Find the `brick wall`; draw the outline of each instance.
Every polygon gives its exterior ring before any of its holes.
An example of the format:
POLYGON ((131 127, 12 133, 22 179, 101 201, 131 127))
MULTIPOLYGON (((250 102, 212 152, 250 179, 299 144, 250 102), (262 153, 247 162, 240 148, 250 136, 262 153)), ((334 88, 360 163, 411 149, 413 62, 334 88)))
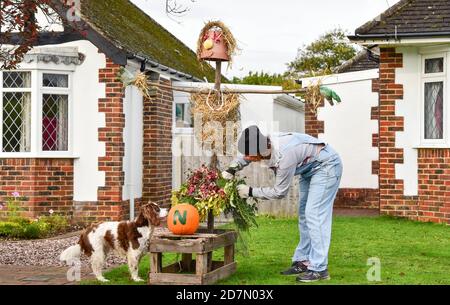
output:
POLYGON ((417 219, 417 196, 404 196, 404 182, 400 179, 396 179, 395 168, 395 164, 403 164, 403 149, 396 147, 396 132, 401 132, 404 128, 404 118, 395 114, 395 105, 397 101, 403 102, 403 85, 395 83, 396 68, 403 68, 403 57, 401 53, 396 53, 395 48, 382 48, 380 56, 380 79, 379 90, 380 100, 378 112, 379 114, 379 134, 378 138, 379 146, 379 177, 380 199, 380 209, 381 213, 395 216, 407 217, 413 219, 417 219))
MULTIPOLYGON (((10 197, 12 192, 19 192, 21 196, 20 200, 21 204, 25 211, 22 216, 33 218, 43 215, 48 215, 48 212, 51 208, 56 213, 71 216, 72 212, 73 188, 73 159, 20 159, 8 158, 6 159, 0 159, 0 202, 5 202, 10 197)), ((1 213, 5 216, 5 210, 1 213)))
POLYGON ((351 188, 340 188, 337 195, 335 200, 334 207, 341 208, 350 208, 373 209, 379 209, 379 189, 351 188))
MULTIPOLYGON (((318 137, 319 133, 324 133, 324 121, 322 121, 318 120, 317 115, 313 109, 313 107, 310 103, 306 103, 305 106, 305 130, 306 134, 308 134, 314 137, 318 137)), ((324 107, 324 101, 322 101, 318 108, 323 107, 324 107)))
MULTIPOLYGON (((153 201, 159 204, 166 204, 170 202, 172 187, 172 120, 173 94, 171 90, 159 88, 151 91, 151 99, 144 99, 144 119, 143 123, 144 127, 143 170, 143 199, 146 201, 153 201)), ((154 81, 167 85, 172 83, 168 80, 162 79, 158 77, 154 77, 154 81)))
POLYGON ((418 156, 418 168, 419 190, 418 219, 421 221, 430 221, 450 224, 450 149, 419 149, 418 156))
MULTIPOLYGON (((379 189, 353 188, 340 188, 335 201, 334 206, 338 208, 360 208, 379 209, 379 189)), ((316 137, 321 133, 325 133, 325 122, 318 120, 316 113, 314 112, 310 103, 306 103, 305 108, 305 132, 310 135, 316 137)), ((379 81, 374 79, 372 86, 372 91, 377 93, 379 81)), ((378 161, 374 161, 372 165, 372 172, 377 175, 378 161)), ((324 107, 324 100, 319 106, 319 108, 324 107)), ((377 117, 372 116, 371 120, 377 120, 377 117)), ((376 109, 372 109, 372 114, 377 111, 376 109)), ((377 146, 378 143, 374 142, 373 145, 377 146)), ((375 140, 375 135, 373 137, 375 140)))

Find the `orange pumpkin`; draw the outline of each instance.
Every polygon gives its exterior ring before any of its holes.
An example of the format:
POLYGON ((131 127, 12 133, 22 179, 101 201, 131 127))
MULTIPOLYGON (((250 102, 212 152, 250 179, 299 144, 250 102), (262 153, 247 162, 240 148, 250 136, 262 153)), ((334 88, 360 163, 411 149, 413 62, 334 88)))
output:
POLYGON ((169 212, 167 220, 168 228, 172 233, 179 235, 187 235, 194 234, 197 230, 199 226, 200 220, 199 214, 197 209, 193 205, 187 204, 180 204, 171 208, 169 212))

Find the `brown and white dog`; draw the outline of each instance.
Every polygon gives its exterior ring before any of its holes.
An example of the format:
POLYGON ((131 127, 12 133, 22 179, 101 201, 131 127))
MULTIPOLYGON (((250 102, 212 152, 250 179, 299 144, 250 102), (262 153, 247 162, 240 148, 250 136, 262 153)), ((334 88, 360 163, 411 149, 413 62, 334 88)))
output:
POLYGON ((134 221, 106 222, 90 225, 81 235, 78 244, 70 247, 62 252, 60 256, 60 260, 65 262, 71 264, 80 258, 82 252, 90 258, 92 269, 94 274, 99 281, 105 282, 109 281, 103 277, 102 272, 106 256, 113 250, 116 254, 127 259, 129 269, 131 276, 134 281, 143 281, 138 275, 138 268, 141 257, 148 251, 149 243, 155 228, 160 225, 161 219, 167 216, 167 209, 163 209, 153 202, 142 206, 138 215, 134 221))

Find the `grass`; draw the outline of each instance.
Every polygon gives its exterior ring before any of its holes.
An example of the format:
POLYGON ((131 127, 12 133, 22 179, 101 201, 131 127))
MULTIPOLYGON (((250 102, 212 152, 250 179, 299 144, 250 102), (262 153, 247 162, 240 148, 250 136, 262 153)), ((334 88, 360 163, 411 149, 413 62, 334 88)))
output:
MULTIPOLYGON (((450 284, 450 227, 443 225, 413 222, 408 220, 385 217, 335 217, 333 224, 333 233, 331 247, 329 255, 329 269, 332 279, 318 284, 450 284), (381 262, 381 282, 368 282, 366 275, 370 267, 367 263, 367 259, 377 257, 381 262)), ((256 285, 265 284, 295 284, 295 277, 287 277, 279 275, 279 271, 289 266, 291 262, 291 256, 298 242, 297 219, 278 219, 267 217, 258 217, 259 228, 252 230, 247 238, 249 250, 248 256, 238 252, 236 258, 238 265, 237 272, 229 278, 218 283, 222 284, 241 285, 252 284, 256 285)), ((129 278, 127 266, 121 266, 106 273, 105 277, 111 280, 110 284, 134 284, 129 278)), ((150 263, 147 256, 142 261, 140 267, 140 274, 142 278, 146 279, 150 263)), ((174 255, 164 255, 164 263, 176 260, 174 255)), ((85 281, 81 284, 99 284, 95 281, 85 281)), ((215 254, 218 258, 222 254, 215 254)))

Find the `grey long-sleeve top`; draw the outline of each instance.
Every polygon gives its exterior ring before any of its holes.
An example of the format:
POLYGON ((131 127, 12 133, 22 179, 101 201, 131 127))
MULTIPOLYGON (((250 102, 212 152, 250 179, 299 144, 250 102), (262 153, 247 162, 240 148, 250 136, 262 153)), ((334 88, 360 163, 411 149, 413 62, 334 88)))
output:
MULTIPOLYGON (((275 184, 271 187, 253 187, 253 197, 261 199, 279 199, 283 198, 287 195, 289 188, 298 169, 307 164, 312 158, 316 156, 318 152, 316 144, 325 144, 327 143, 305 134, 295 133, 280 133, 269 136, 271 142, 272 152, 269 162, 269 167, 275 172, 275 184)), ((249 165, 251 163, 243 158, 245 156, 238 156, 229 166, 238 171, 249 165)))

